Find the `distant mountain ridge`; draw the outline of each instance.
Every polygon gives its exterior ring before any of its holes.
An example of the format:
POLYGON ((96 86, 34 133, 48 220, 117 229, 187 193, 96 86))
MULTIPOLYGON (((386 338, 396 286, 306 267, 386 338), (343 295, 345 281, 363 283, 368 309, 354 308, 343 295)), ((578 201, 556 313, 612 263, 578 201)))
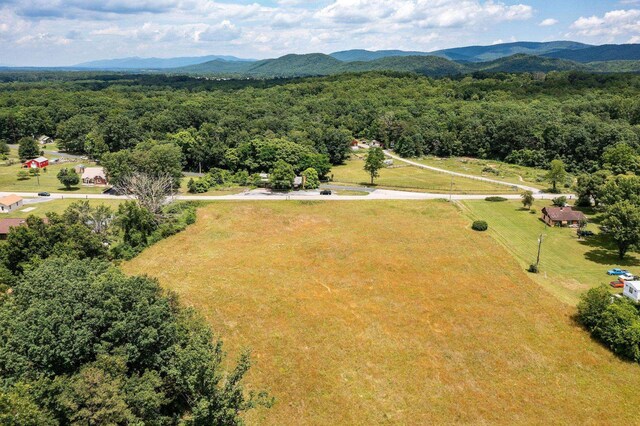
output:
POLYGON ((234 56, 216 55, 207 55, 209 56, 189 57, 161 58, 150 58, 132 57, 90 61, 75 65, 73 68, 104 69, 111 70, 154 69, 160 69, 175 68, 187 66, 218 60, 232 62, 255 61, 251 59, 242 59, 234 56))
POLYGON ((562 50, 550 52, 542 56, 570 60, 583 63, 601 61, 640 60, 640 44, 625 44, 623 45, 610 45, 592 46, 587 48, 576 50, 562 50))
POLYGON ((486 62, 461 63, 437 56, 395 56, 366 61, 343 62, 331 56, 322 54, 309 54, 305 55, 287 55, 280 58, 265 60, 252 63, 227 63, 216 61, 173 70, 176 73, 199 74, 210 74, 229 77, 250 77, 257 78, 322 76, 350 72, 382 71, 411 72, 433 77, 452 76, 480 71, 495 72, 546 72, 556 70, 592 70, 585 65, 566 60, 519 54, 486 62))

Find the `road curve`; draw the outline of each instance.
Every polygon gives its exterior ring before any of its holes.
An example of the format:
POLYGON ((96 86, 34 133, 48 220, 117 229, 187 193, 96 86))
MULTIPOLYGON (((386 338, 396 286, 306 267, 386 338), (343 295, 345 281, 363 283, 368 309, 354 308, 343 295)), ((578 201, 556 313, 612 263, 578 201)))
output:
POLYGON ((539 189, 524 185, 511 183, 493 179, 467 174, 461 173, 426 165, 413 161, 405 159, 395 154, 388 150, 384 150, 385 155, 395 160, 417 167, 431 170, 451 175, 483 181, 490 183, 512 187, 516 187, 522 190, 530 191, 536 194, 540 193, 539 189))

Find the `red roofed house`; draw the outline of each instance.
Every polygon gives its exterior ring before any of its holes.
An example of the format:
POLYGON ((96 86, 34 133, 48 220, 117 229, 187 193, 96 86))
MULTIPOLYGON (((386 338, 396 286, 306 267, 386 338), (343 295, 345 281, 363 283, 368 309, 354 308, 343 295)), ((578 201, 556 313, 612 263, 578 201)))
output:
POLYGON ((11 228, 21 226, 26 226, 26 219, 21 219, 17 218, 15 219, 0 219, 0 239, 6 239, 9 232, 11 228))
POLYGON ((47 158, 43 157, 37 157, 37 158, 26 161, 23 165, 24 168, 43 168, 48 166, 49 162, 47 158))
POLYGON ((23 205, 23 201, 22 197, 13 194, 0 198, 0 213, 9 213, 13 211, 22 207, 23 205))
POLYGON ((576 227, 580 226, 581 222, 586 222, 587 218, 582 212, 573 210, 572 207, 564 206, 566 207, 546 207, 542 209, 542 219, 548 226, 561 226, 576 227))

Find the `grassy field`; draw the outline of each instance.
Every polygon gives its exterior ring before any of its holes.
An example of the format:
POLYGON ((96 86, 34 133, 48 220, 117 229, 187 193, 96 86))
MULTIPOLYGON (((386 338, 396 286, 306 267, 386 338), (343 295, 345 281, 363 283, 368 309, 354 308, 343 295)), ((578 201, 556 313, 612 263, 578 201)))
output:
MULTIPOLYGON (((51 201, 28 204, 25 204, 22 209, 6 214, 0 215, 0 219, 7 218, 24 218, 30 215, 34 215, 42 217, 48 212, 63 213, 66 208, 71 204, 78 201, 83 201, 78 199, 63 199, 65 200, 56 199, 51 201), (34 209, 26 212, 23 210, 32 208, 34 209)), ((89 200, 90 204, 94 207, 98 205, 106 205, 115 210, 122 201, 122 200, 117 199, 115 200, 89 200)))
MULTIPOLYGON (((380 177, 375 180, 375 184, 379 187, 398 189, 448 193, 452 187, 452 176, 447 174, 407 165, 397 161, 394 167, 387 168, 380 170, 380 177)), ((334 183, 366 185, 370 184, 370 176, 363 170, 364 162, 361 158, 354 156, 346 164, 334 167, 331 172, 334 183)), ((512 189, 506 186, 470 179, 455 177, 453 181, 453 193, 514 193, 512 189)))
POLYGON ((440 158, 436 157, 424 157, 411 160, 427 165, 440 168, 456 172, 474 175, 516 184, 522 184, 541 189, 545 189, 549 187, 548 183, 543 181, 546 170, 515 165, 493 160, 485 160, 463 157, 440 158), (489 167, 497 172, 495 173, 489 173, 482 170, 489 167))
MULTIPOLYGON (((61 168, 74 168, 79 162, 72 161, 61 164, 51 164, 47 167, 47 171, 41 171, 39 179, 35 177, 31 177, 25 180, 18 180, 17 173, 22 170, 22 166, 18 159, 16 150, 12 150, 10 156, 16 162, 12 165, 0 164, 0 191, 13 192, 39 192, 43 191, 52 192, 69 192, 92 193, 100 193, 105 189, 102 187, 88 187, 79 185, 69 190, 62 186, 57 178, 57 174, 61 168)), ((91 167, 94 163, 84 161, 83 164, 91 167)), ((44 155, 50 160, 56 157, 44 155)))
MULTIPOLYGON (((640 255, 631 253, 625 261, 619 262, 615 246, 601 235, 590 237, 585 240, 579 240, 575 229, 565 228, 548 228, 540 219, 540 210, 551 202, 539 199, 534 206, 536 215, 524 210, 519 202, 513 201, 494 203, 483 201, 465 201, 463 204, 471 218, 487 220, 489 227, 489 232, 518 259, 522 268, 526 268, 536 260, 539 234, 544 234, 540 267, 540 274, 530 274, 536 281, 563 301, 573 305, 577 303, 580 294, 590 288, 610 281, 614 278, 605 274, 607 270, 617 266, 622 266, 635 272, 640 270, 640 255)), ((598 229, 595 223, 590 223, 587 228, 597 233, 598 229)))
POLYGON ((214 203, 200 209, 197 223, 182 233, 162 241, 123 266, 128 273, 156 276, 165 288, 176 291, 187 305, 195 306, 224 339, 232 359, 245 347, 252 347, 255 364, 246 379, 253 389, 268 389, 277 400, 274 408, 254 411, 246 418, 249 424, 288 425, 448 424, 455 423, 492 424, 628 424, 637 422, 637 405, 640 401, 640 366, 619 360, 572 321, 573 308, 561 302, 533 282, 507 250, 488 233, 472 232, 467 218, 448 202, 394 202, 359 203, 301 202, 245 203, 214 203))

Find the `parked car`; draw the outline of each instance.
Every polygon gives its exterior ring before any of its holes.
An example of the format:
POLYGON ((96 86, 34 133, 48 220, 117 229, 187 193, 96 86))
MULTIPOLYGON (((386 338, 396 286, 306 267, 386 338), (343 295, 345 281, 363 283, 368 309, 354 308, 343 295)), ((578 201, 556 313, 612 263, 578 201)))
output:
POLYGON ((619 276, 618 278, 623 281, 634 281, 636 278, 637 277, 632 274, 627 272, 627 273, 624 274, 619 276))
POLYGON ((618 280, 619 281, 611 281, 610 284, 613 288, 623 288, 624 286, 624 282, 622 282, 618 280))
POLYGON ((595 235, 592 231, 586 230, 578 230, 578 236, 583 237, 587 237, 595 235))
POLYGON ((607 272, 608 275, 621 275, 629 273, 629 271, 618 268, 614 268, 608 271, 607 272))
POLYGON ((330 190, 325 189, 325 190, 320 191, 320 195, 332 195, 332 191, 330 190))
POLYGON ((50 196, 50 193, 48 192, 40 192, 39 191, 38 196, 46 197, 50 196))

